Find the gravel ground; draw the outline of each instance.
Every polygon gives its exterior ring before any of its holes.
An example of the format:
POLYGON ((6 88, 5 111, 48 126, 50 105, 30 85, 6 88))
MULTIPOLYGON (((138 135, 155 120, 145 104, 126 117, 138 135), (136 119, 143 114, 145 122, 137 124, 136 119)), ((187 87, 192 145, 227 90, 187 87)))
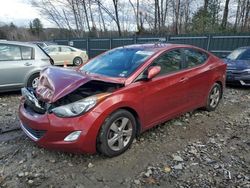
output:
POLYGON ((51 151, 38 147, 19 130, 9 131, 18 127, 17 109, 20 93, 8 93, 0 94, 0 125, 1 131, 6 133, 0 134, 0 187, 75 187, 79 188, 88 187, 182 187, 250 187, 250 101, 250 93, 249 89, 237 88, 227 88, 222 102, 216 111, 210 113, 198 110, 185 114, 180 117, 162 124, 144 133, 137 138, 130 149, 122 155, 111 159, 98 155, 75 155, 66 153, 51 151))

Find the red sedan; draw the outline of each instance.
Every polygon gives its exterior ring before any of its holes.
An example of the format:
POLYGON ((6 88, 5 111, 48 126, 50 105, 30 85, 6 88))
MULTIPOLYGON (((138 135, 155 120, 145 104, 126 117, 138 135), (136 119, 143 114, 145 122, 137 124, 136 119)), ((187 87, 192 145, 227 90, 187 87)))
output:
POLYGON ((221 60, 210 53, 194 46, 170 44, 147 44, 145 45, 134 45, 117 48, 106 52, 90 61, 77 70, 73 70, 54 67, 46 68, 41 73, 38 87, 35 92, 29 88, 22 88, 22 98, 19 110, 19 115, 21 123, 21 127, 26 134, 39 145, 51 149, 57 149, 65 151, 94 153, 98 151, 103 154, 110 157, 121 154, 129 148, 135 136, 152 127, 186 112, 203 107, 209 111, 215 110, 222 96, 225 80, 226 65, 221 60))

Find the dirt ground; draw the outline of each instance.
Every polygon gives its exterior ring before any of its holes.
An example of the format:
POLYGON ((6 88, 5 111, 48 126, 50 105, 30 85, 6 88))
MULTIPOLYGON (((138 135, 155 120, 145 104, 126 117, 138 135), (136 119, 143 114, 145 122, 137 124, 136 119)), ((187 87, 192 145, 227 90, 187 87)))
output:
POLYGON ((97 154, 95 155, 76 155, 48 150, 38 147, 19 130, 15 130, 18 126, 17 111, 19 92, 15 92, 0 94, 0 126, 2 133, 0 133, 0 187, 74 187, 78 188, 99 187, 178 187, 182 188, 189 187, 250 187, 250 92, 249 88, 227 88, 223 99, 217 110, 209 113, 205 111, 197 110, 165 123, 144 133, 137 138, 130 149, 122 155, 114 158, 106 158, 97 154))

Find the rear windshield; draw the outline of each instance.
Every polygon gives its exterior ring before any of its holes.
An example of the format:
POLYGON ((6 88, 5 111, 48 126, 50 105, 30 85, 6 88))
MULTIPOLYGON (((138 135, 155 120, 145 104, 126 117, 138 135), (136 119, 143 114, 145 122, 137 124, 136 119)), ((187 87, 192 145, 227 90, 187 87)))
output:
POLYGON ((91 60, 80 69, 82 70, 91 73, 99 74, 111 77, 127 77, 129 76, 141 65, 152 55, 154 54, 154 51, 153 51, 149 49, 142 49, 134 48, 136 49, 126 48, 119 48, 107 52, 91 60))
POLYGON ((44 55, 50 59, 52 58, 48 55, 48 54, 41 46, 37 45, 41 51, 42 51, 44 55))

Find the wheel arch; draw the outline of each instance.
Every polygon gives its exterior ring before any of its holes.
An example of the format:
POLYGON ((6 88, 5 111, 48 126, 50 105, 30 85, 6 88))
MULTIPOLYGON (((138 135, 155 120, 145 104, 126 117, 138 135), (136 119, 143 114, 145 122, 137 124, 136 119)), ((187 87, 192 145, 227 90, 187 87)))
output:
POLYGON ((125 106, 126 107, 121 107, 115 110, 114 112, 118 110, 122 110, 121 109, 129 111, 135 118, 136 122, 136 136, 138 136, 140 134, 141 130, 141 123, 138 113, 133 108, 125 106))
POLYGON ((116 108, 111 111, 109 111, 106 115, 105 113, 106 118, 101 122, 103 123, 99 125, 101 126, 98 126, 97 132, 95 145, 96 145, 96 150, 98 147, 97 148, 98 141, 98 136, 100 132, 102 126, 105 121, 114 113, 119 110, 125 110, 129 112, 135 117, 136 123, 136 138, 141 132, 141 127, 142 129, 141 124, 140 117, 138 113, 134 108, 127 106, 120 106, 116 108))
POLYGON ((72 63, 73 65, 76 58, 80 58, 82 61, 83 64, 83 58, 78 54, 74 57, 73 58, 72 63))
POLYGON ((42 70, 36 70, 34 71, 33 71, 26 75, 24 79, 24 86, 27 87, 28 83, 29 80, 31 76, 38 74, 40 74, 40 71, 42 70))

